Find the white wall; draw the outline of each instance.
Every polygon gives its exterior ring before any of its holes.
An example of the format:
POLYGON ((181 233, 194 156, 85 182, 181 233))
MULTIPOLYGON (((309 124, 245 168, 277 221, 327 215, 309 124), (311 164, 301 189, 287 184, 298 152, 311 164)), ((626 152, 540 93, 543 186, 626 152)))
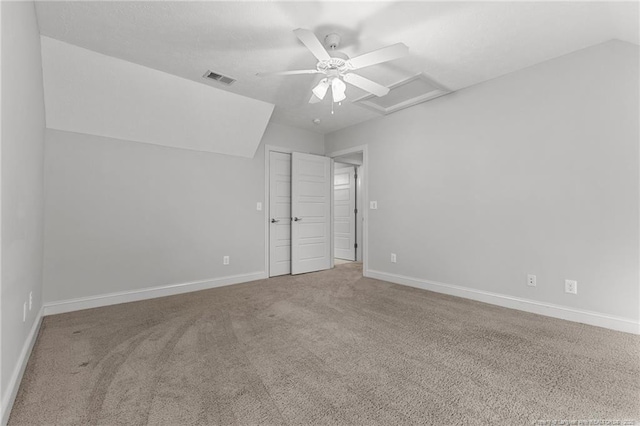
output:
POLYGON ((399 282, 436 282, 598 313, 637 323, 639 316, 639 91, 638 46, 616 40, 567 55, 394 114, 330 134, 326 138, 327 153, 351 146, 369 144, 369 199, 378 201, 378 210, 369 210, 369 268, 399 282), (564 279, 576 279, 578 283, 578 295, 564 294, 564 279), (537 274, 537 287, 527 287, 524 282, 528 273, 537 274), (397 252, 398 264, 390 264, 390 252, 397 252))
POLYGON ((2 266, 0 290, 1 308, 0 395, 2 402, 2 421, 6 420, 6 409, 11 403, 20 378, 21 356, 28 347, 30 333, 33 329, 41 306, 42 280, 43 170, 43 150, 45 121, 39 35, 33 2, 1 2, 2 12, 2 68, 1 197, 2 239, 1 258, 2 266), (23 323, 23 303, 28 300, 29 292, 33 292, 33 306, 23 323))
POLYGON ((323 135, 270 123, 255 157, 251 159, 171 148, 54 130, 46 130, 45 180, 46 184, 44 284, 46 302, 52 302, 182 283, 264 273, 264 237, 265 211, 256 211, 256 202, 264 202, 264 144, 287 147, 303 152, 324 153, 323 135), (230 265, 222 266, 223 255, 230 255, 230 265))
POLYGON ((47 37, 42 37, 42 57, 44 72, 45 102, 48 128, 182 148, 240 156, 250 158, 255 154, 275 105, 221 90, 216 88, 85 49, 47 37))

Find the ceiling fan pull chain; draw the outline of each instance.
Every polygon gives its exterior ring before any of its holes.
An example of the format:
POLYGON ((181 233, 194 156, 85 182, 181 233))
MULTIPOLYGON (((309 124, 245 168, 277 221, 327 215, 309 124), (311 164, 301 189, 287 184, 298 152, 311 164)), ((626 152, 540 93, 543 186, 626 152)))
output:
POLYGON ((331 106, 331 113, 333 116, 334 112, 334 103, 332 99, 331 106))

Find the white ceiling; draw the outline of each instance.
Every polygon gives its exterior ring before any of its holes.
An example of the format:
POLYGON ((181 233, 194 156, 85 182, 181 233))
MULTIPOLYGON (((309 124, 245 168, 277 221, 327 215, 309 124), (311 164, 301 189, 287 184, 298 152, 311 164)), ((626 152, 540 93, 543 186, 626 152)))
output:
MULTIPOLYGON (((310 90, 318 76, 305 75, 259 78, 257 72, 315 68, 316 60, 291 32, 297 28, 311 29, 322 40, 327 33, 336 32, 344 38, 340 50, 351 57, 398 42, 406 43, 410 50, 410 57, 360 70, 360 74, 388 86, 422 71, 449 89, 456 90, 586 47, 613 39, 639 44, 638 2, 291 2, 88 2, 70 1, 66 2, 39 2, 36 7, 41 34, 109 55, 276 105, 273 121, 322 133, 326 133, 379 116, 374 112, 344 101, 331 116, 329 96, 321 104, 309 105, 310 90), (229 87, 203 80, 202 76, 208 69, 233 77, 238 81, 229 87), (314 117, 322 120, 319 125, 313 124, 314 117)), ((366 93, 350 86, 347 90, 348 99, 355 99, 366 93)))

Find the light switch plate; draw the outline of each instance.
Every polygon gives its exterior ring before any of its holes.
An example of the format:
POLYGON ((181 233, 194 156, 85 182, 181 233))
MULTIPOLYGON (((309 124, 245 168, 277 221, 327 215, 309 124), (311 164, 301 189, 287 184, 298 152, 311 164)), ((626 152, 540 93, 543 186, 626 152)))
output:
POLYGON ((377 205, 377 201, 370 201, 370 209, 374 210, 378 208, 377 205))
POLYGON ((262 204, 261 202, 257 202, 257 203, 256 207, 257 211, 262 211, 262 204))

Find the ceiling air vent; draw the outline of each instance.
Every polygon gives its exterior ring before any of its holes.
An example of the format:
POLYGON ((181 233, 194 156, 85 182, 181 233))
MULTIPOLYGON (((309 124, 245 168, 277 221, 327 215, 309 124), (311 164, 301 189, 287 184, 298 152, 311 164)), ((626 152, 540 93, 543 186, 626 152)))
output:
POLYGON ((216 73, 209 70, 205 73, 203 77, 209 79, 222 83, 226 85, 230 85, 236 81, 235 79, 216 73))
POLYGON ((386 115, 405 108, 433 99, 452 92, 423 74, 419 74, 399 82, 389 87, 390 90, 388 94, 382 97, 378 97, 374 95, 367 95, 353 101, 354 104, 360 105, 386 115))

